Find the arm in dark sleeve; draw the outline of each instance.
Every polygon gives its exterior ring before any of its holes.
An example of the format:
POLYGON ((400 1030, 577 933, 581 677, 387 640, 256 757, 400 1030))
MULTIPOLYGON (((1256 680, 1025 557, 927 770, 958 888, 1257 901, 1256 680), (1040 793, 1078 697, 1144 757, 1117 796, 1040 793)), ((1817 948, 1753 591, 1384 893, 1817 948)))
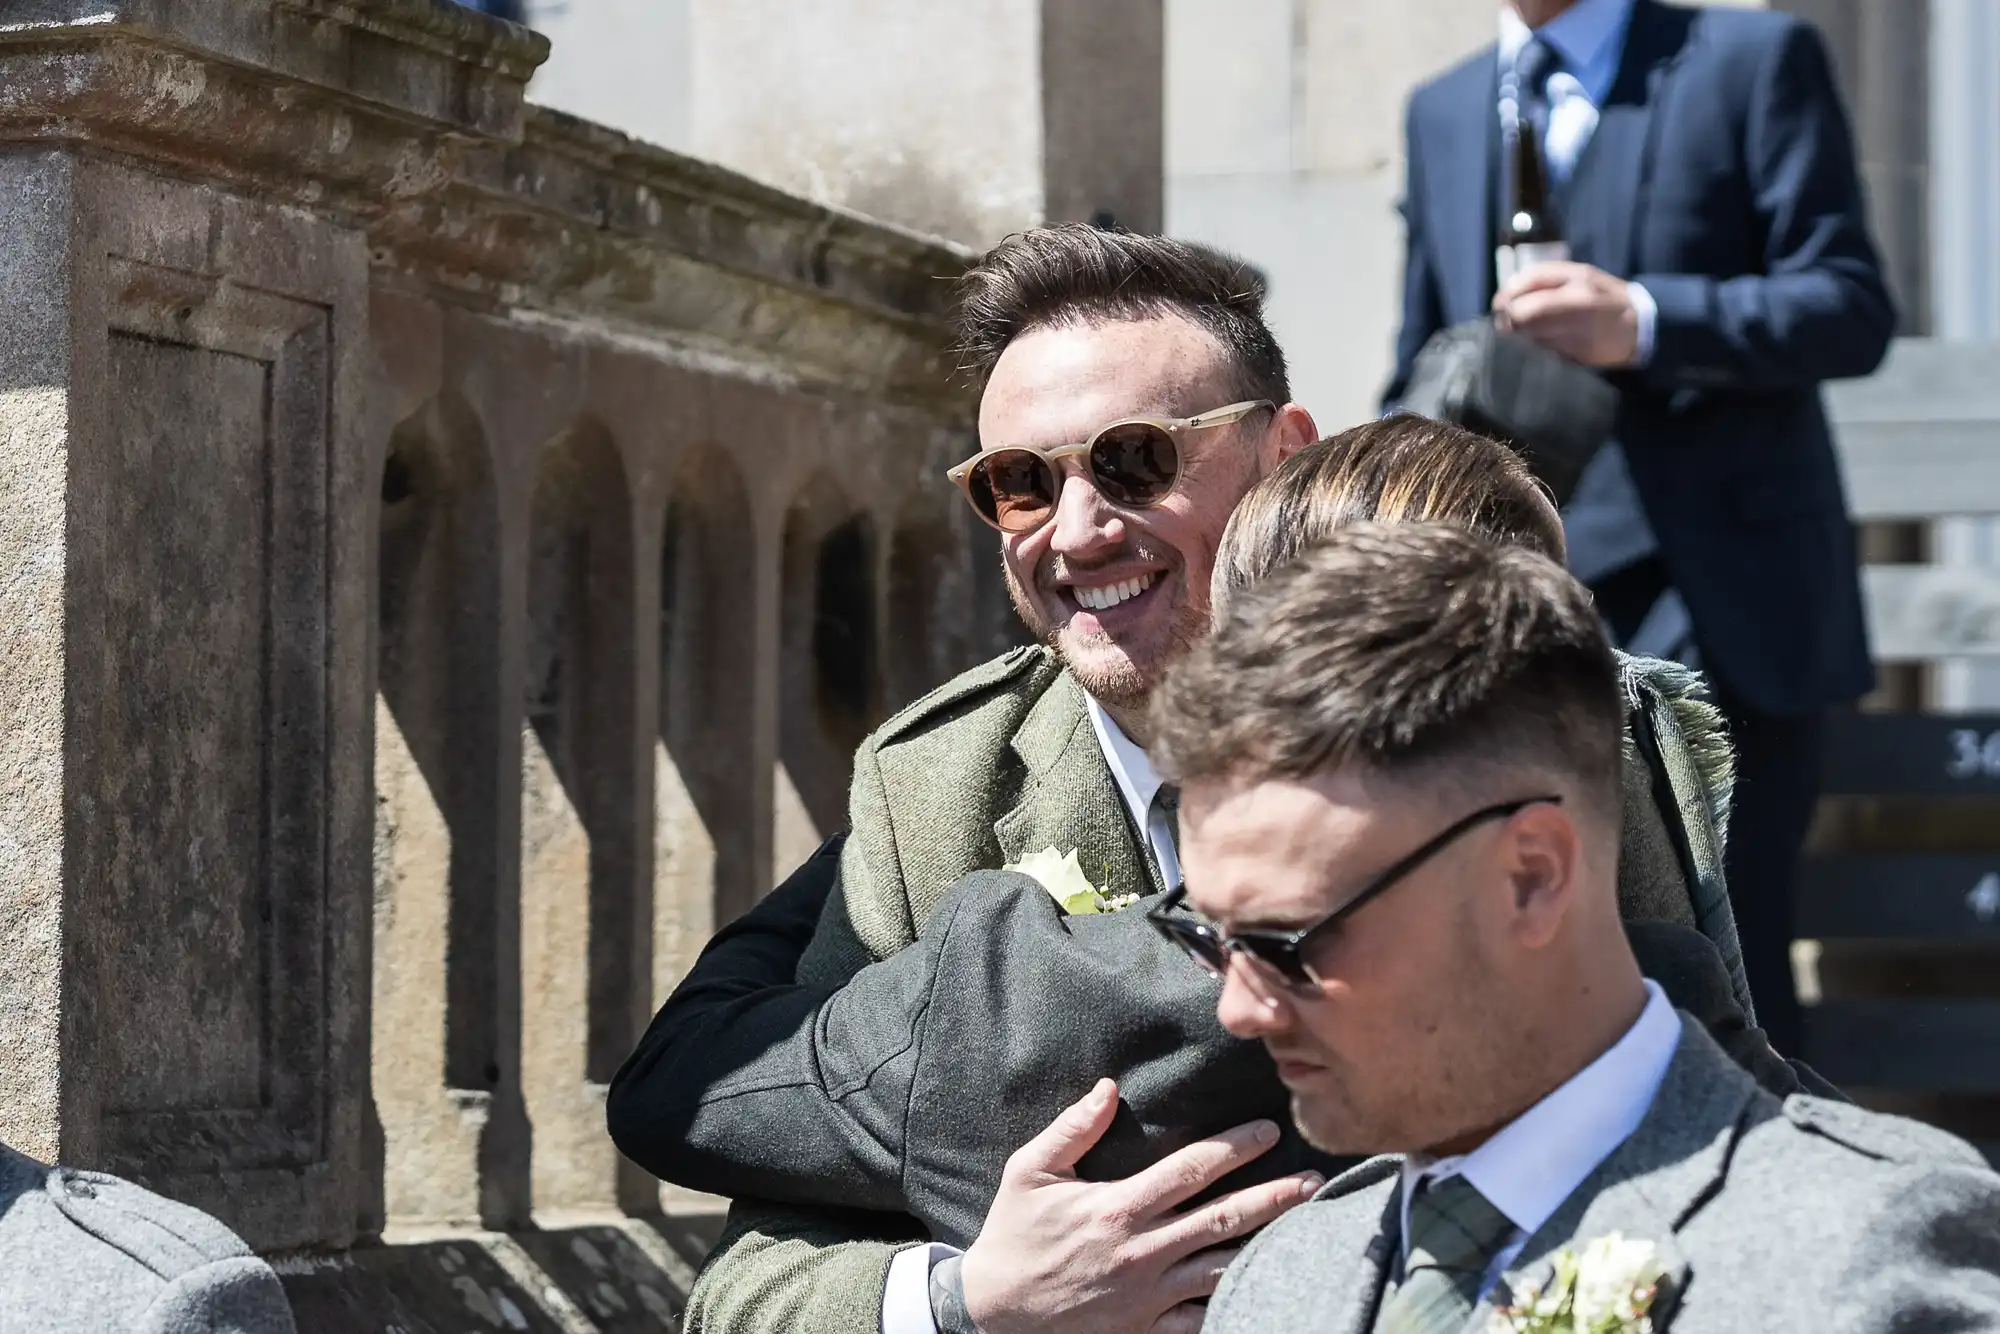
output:
POLYGON ((1422 230, 1423 211, 1419 191, 1421 177, 1414 101, 1405 113, 1406 186, 1398 208, 1404 223, 1405 253, 1402 318, 1395 350, 1395 369, 1382 397, 1385 409, 1394 406, 1408 386, 1418 353, 1432 336, 1444 327, 1444 317, 1431 254, 1422 230))
MULTIPOLYGON (((838 990, 775 981, 784 958, 775 950, 734 967, 730 961, 780 932, 796 955, 799 918, 782 905, 754 930, 720 936, 654 1023, 648 1042, 624 1073, 611 1117, 614 1138, 629 1156, 662 1178, 693 1189, 787 1203, 898 1211, 905 1207, 902 1176, 906 1123, 923 1019, 928 1009, 947 920, 908 949, 853 976, 838 990)), ((828 858, 809 862, 780 893, 825 903, 828 858)))
MULTIPOLYGON (((856 1172, 845 1125, 835 1124, 815 1044, 829 988, 795 985, 795 970, 837 882, 844 836, 835 836, 749 913, 717 933, 661 1009, 608 1089, 606 1125, 624 1156, 665 1181, 728 1196, 753 1195, 780 1202, 899 1208, 892 1187, 900 1170, 879 1144, 865 1144, 867 1170, 856 1172)), ((854 1055, 866 1064, 872 1047, 854 1055)))
POLYGON ((1708 388, 1755 390, 1799 389, 1826 380, 1869 374, 1883 360, 1897 320, 1867 228, 1852 139, 1821 40, 1812 27, 1790 24, 1764 61, 1749 110, 1744 157, 1765 242, 1760 272, 1725 278, 1702 275, 1637 274, 1658 307, 1654 354, 1641 375, 1661 389, 1708 388))
POLYGON ((726 1062, 733 1008, 767 990, 791 986, 799 961, 837 878, 843 835, 836 835, 751 911, 718 932, 704 948, 692 969, 656 1014, 634 1051, 613 1078, 607 1096, 607 1127, 616 1145, 629 1159, 657 1175, 662 1152, 667 1150, 651 1111, 694 1072, 704 1069, 704 1054, 712 1051, 716 1060, 726 1062))
POLYGON ((1779 1099, 1799 1092, 1846 1102, 1845 1095, 1804 1063, 1778 1055, 1763 1030, 1750 1024, 1739 1003, 1722 958, 1710 938, 1693 928, 1665 921, 1628 920, 1624 927, 1642 974, 1658 983, 1674 1006, 1698 1021, 1735 1062, 1753 1076, 1761 1087, 1779 1099))

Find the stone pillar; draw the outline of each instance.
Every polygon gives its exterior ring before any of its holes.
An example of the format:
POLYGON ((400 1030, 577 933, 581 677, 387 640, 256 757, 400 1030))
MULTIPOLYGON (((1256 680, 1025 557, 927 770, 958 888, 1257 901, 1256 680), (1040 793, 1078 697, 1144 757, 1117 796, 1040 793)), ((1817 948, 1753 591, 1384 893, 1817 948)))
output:
POLYGON ((419 140, 412 126, 500 134, 518 125, 519 93, 539 40, 410 0, 272 9, 222 0, 151 4, 57 2, 0 21, 0 339, 0 658, 8 675, 0 731, 0 1139, 41 1158, 114 1171, 219 1215, 261 1249, 343 1245, 373 1208, 368 1165, 372 508, 368 242, 340 201, 384 202, 436 184, 447 134, 419 140), (332 86, 365 69, 370 87, 332 86))
POLYGON ((492 434, 461 391, 462 359, 449 354, 445 314, 410 294, 376 291, 370 310, 377 373, 372 400, 381 452, 376 614, 375 818, 372 1059, 383 1187, 375 1223, 509 1226, 528 1219, 530 1131, 521 1089, 520 848, 520 663, 506 648, 522 638, 518 600, 502 593, 519 582, 519 569, 508 560, 492 434))
POLYGON ((365 331, 366 253, 359 236, 276 207, 220 196, 61 148, 0 157, 0 193, 9 203, 10 312, 24 307, 46 318, 0 347, 9 503, 0 518, 10 568, 32 572, 8 618, 8 790, 0 839, 14 853, 0 893, 23 927, 0 934, 0 976, 12 998, 0 1079, 0 1136, 31 1153, 130 1174, 226 1216, 267 1246, 340 1238, 352 1227, 367 1042, 348 973, 367 954, 367 904, 332 891, 367 862, 365 605, 327 600, 340 569, 369 559, 345 513, 359 479, 355 355, 365 331))
POLYGON ((811 0, 618 0, 576 7, 548 21, 556 54, 536 88, 536 98, 729 166, 796 193, 982 248, 1008 232, 1047 221, 1109 219, 1139 232, 1162 226, 1163 0, 811 0), (625 52, 644 51, 648 74, 636 74, 625 52))
POLYGON ((1327 432, 1374 415, 1377 397, 1387 378, 1400 302, 1401 222, 1395 206, 1403 185, 1402 111, 1411 88, 1494 38, 1495 0, 1167 0, 1168 228, 1174 233, 1241 253, 1264 270, 1272 283, 1269 316, 1291 362, 1294 396, 1315 412, 1327 432))

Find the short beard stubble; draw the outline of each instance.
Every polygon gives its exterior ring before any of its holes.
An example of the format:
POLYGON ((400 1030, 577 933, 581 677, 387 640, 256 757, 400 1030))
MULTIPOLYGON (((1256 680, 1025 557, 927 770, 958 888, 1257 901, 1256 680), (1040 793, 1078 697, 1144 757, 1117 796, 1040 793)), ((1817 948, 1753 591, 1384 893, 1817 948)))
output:
POLYGON ((1002 575, 1018 616, 1032 635, 1047 646, 1073 675, 1088 694, 1110 709, 1135 711, 1144 709, 1154 688, 1171 665, 1205 638, 1210 628, 1210 616, 1205 597, 1198 602, 1184 581, 1185 566, 1175 565, 1171 573, 1182 580, 1181 601, 1168 628, 1165 645, 1145 664, 1133 662, 1128 654, 1121 663, 1107 670, 1079 664, 1063 648, 1064 629, 1046 618, 1002 558, 1002 575))

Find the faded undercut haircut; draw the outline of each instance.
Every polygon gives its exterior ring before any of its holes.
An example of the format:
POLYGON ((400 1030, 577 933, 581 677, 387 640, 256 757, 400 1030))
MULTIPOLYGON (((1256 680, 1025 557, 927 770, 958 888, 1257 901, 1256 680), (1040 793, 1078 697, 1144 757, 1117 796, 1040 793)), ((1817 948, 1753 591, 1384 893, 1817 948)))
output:
POLYGON ((1245 495, 1233 514, 1219 545, 1213 576, 1213 606, 1219 619, 1238 592, 1341 528, 1367 520, 1446 523, 1562 562, 1567 548, 1556 507, 1516 453, 1503 444, 1461 427, 1401 412, 1353 427, 1299 450, 1245 495))
POLYGON ((1149 753, 1170 781, 1304 779, 1324 772, 1353 769, 1414 787, 1464 789, 1468 800, 1498 801, 1536 794, 1513 787, 1523 770, 1570 782, 1592 815, 1619 829, 1623 707, 1616 662, 1586 589, 1547 557, 1444 524, 1364 522, 1343 528, 1235 596, 1212 636, 1171 669, 1152 703, 1155 742, 1149 753))
POLYGON ((982 387, 1007 346, 1018 336, 1036 328, 1182 315, 1218 340, 1236 373, 1236 391, 1242 399, 1267 399, 1280 406, 1291 400, 1284 355, 1262 315, 1268 286, 1262 274, 1247 261, 1208 246, 1156 236, 1106 230, 1082 223, 1068 223, 1011 234, 994 247, 958 283, 955 323, 961 370, 982 387))

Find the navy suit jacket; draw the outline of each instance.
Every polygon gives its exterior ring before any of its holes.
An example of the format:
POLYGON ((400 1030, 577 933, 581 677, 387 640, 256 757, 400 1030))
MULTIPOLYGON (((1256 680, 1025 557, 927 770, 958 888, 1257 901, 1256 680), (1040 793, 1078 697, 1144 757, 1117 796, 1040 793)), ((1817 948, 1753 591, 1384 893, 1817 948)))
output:
MULTIPOLYGON (((1752 710, 1800 714, 1856 698, 1872 686, 1852 532, 1818 383, 1870 373, 1883 358, 1897 319, 1868 233, 1850 133, 1822 42, 1812 27, 1786 14, 1734 8, 1690 9, 1637 0, 1618 75, 1560 206, 1574 257, 1645 285, 1659 306, 1655 348, 1646 368, 1609 374, 1622 396, 1619 438, 1672 579, 1688 605, 1709 672, 1752 710)), ((1497 168, 1497 52, 1490 46, 1416 90, 1407 109, 1405 305, 1388 402, 1400 396, 1417 353, 1433 333, 1490 309, 1497 168)))

